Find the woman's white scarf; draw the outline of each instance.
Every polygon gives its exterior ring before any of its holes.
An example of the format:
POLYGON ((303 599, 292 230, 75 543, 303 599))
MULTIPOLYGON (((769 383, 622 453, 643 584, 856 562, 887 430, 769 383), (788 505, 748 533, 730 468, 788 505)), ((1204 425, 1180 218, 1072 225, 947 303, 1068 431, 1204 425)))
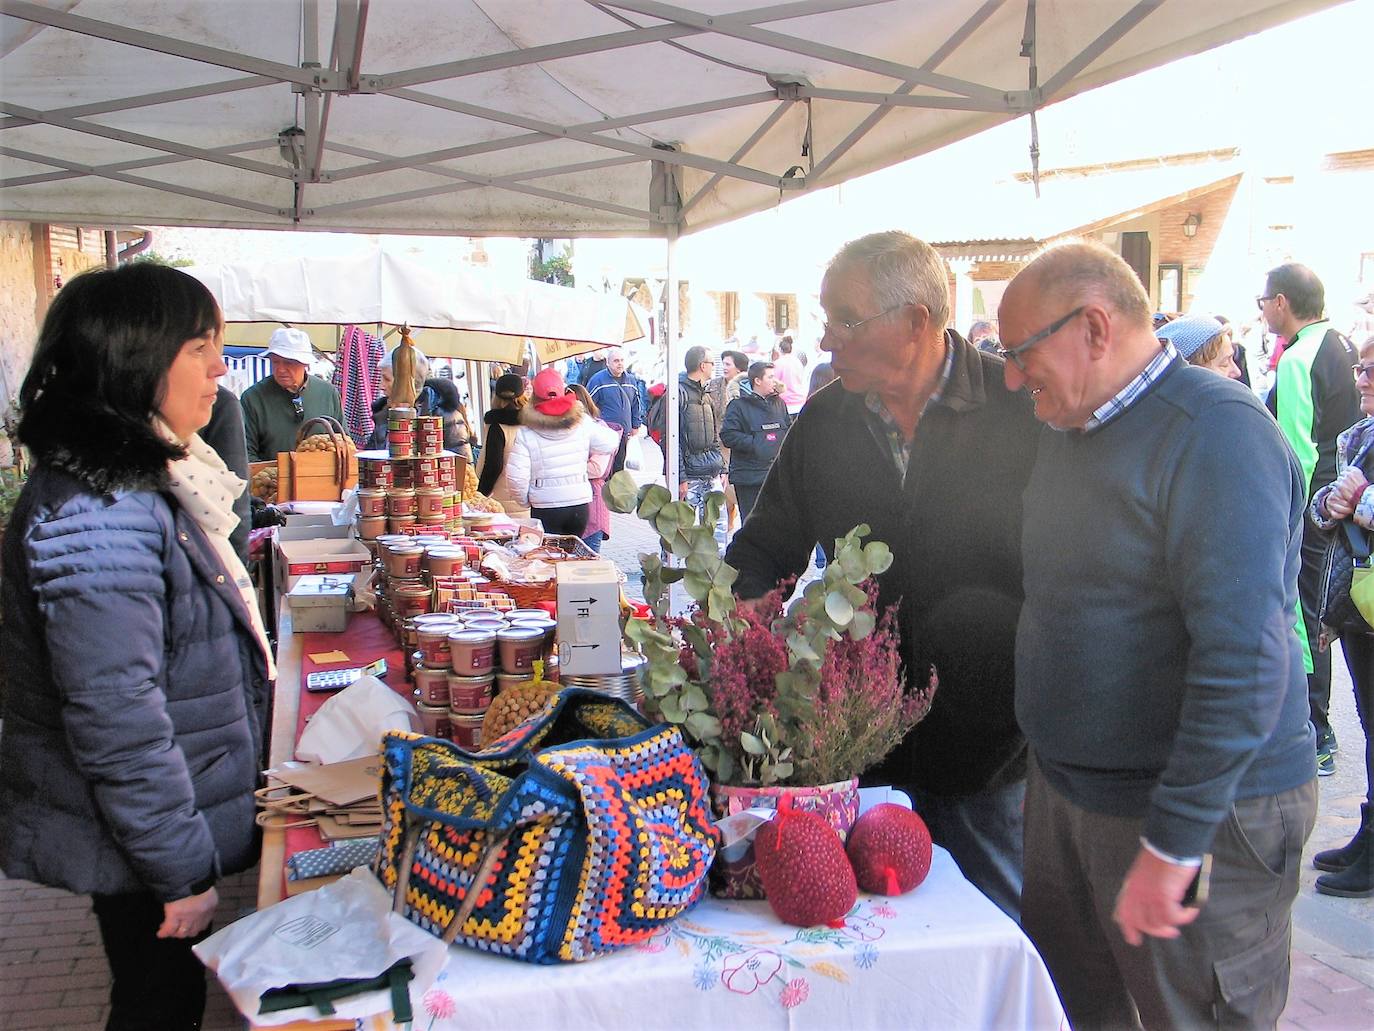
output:
POLYGON ((186 457, 168 462, 169 491, 205 533, 223 568, 237 588, 258 642, 266 660, 269 678, 275 680, 276 668, 258 607, 256 594, 246 569, 228 539, 240 520, 233 510, 234 501, 241 495, 246 482, 227 467, 218 454, 195 433, 183 442, 159 419, 157 426, 167 438, 187 448, 186 457))

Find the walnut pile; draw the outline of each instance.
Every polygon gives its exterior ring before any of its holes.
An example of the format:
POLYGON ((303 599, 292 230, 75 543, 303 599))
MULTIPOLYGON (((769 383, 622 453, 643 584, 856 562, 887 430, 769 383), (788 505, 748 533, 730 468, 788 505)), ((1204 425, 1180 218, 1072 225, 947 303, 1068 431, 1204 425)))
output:
POLYGON ((274 504, 276 500, 278 487, 277 482, 278 470, 274 465, 260 470, 253 474, 250 485, 251 494, 269 504, 274 504))

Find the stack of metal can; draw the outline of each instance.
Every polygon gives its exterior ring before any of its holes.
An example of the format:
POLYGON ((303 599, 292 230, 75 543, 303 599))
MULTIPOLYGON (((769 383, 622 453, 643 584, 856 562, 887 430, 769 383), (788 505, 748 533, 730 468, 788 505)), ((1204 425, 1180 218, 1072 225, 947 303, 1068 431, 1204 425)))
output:
POLYGON ((624 701, 637 708, 641 708, 643 701, 643 677, 646 659, 635 652, 623 651, 621 657, 621 672, 613 674, 564 674, 559 678, 563 686, 585 688, 598 691, 624 701))
POLYGON ((443 430, 441 417, 417 416, 413 408, 393 408, 388 411, 388 450, 359 452, 359 538, 371 541, 386 533, 410 533, 428 530, 456 532, 461 530, 461 489, 467 465, 455 453, 443 451, 443 430))

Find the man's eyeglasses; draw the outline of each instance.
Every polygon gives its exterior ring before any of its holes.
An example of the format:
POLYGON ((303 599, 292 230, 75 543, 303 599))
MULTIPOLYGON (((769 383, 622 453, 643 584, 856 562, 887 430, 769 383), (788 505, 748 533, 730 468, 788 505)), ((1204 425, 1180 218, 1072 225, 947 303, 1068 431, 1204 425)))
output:
POLYGON ((892 313, 906 306, 909 302, 902 302, 867 318, 855 321, 838 320, 834 322, 827 321, 822 323, 823 334, 829 333, 833 331, 842 331, 848 335, 866 324, 874 321, 892 313))
POLYGON ((1086 306, 1079 306, 1044 329, 1031 335, 1018 345, 1010 348, 1002 347, 995 348, 995 353, 1006 360, 1010 360, 1024 373, 1026 369, 1021 356, 1028 350, 1052 336, 1065 326, 1073 319, 1084 311, 1086 306))
POLYGON ((1362 364, 1353 364, 1352 370, 1356 379, 1362 375, 1369 377, 1374 378, 1374 363, 1366 363, 1362 364))
POLYGON ((1257 308, 1262 309, 1265 302, 1273 300, 1280 295, 1274 294, 1276 295, 1260 295, 1256 297, 1257 308))
POLYGON ((290 399, 292 405, 295 421, 302 422, 304 415, 304 405, 303 398, 299 395, 293 395, 290 399))

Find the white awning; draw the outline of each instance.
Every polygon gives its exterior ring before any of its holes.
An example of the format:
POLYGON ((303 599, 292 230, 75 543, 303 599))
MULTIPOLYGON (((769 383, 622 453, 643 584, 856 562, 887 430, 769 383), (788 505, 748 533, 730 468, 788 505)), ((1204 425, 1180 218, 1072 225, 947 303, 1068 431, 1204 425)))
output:
POLYGON ((228 323, 249 324, 251 329, 230 334, 232 342, 265 343, 273 328, 285 324, 306 329, 319 349, 334 350, 334 327, 350 324, 412 327, 426 332, 415 337, 426 355, 519 362, 527 339, 534 343, 541 360, 547 362, 636 339, 646 334, 637 314, 625 298, 531 281, 510 282, 476 268, 457 275, 443 275, 380 250, 360 257, 300 259, 185 269, 212 289, 228 323))
POLYGON ((691 7, 648 0, 155 0, 5 0, 0 15, 0 209, 8 219, 88 225, 187 225, 523 236, 669 236, 717 224, 923 153, 1063 98, 1331 5, 1331 0, 813 0, 759 6, 737 0, 699 0, 691 7))

